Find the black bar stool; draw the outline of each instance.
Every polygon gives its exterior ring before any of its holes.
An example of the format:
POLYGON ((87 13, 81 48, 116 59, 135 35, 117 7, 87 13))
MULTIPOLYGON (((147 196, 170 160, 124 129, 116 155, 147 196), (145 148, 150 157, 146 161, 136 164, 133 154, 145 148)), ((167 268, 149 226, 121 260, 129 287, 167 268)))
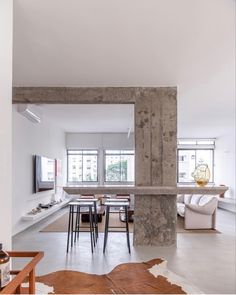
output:
POLYGON ((88 228, 90 233, 91 248, 92 254, 93 252, 93 246, 95 246, 94 228, 93 219, 93 215, 92 215, 94 203, 92 202, 70 202, 69 205, 69 218, 68 225, 67 246, 67 254, 69 250, 69 245, 70 243, 72 249, 73 245, 73 239, 75 244, 78 235, 78 239, 79 237, 79 232, 81 232, 81 228, 85 228, 80 226, 80 215, 82 210, 81 209, 85 208, 89 213, 90 226, 86 228, 88 228), (76 215, 76 219, 74 224, 74 215, 76 215))
POLYGON ((114 232, 126 232, 127 240, 127 244, 129 252, 130 254, 130 246, 129 233, 128 216, 128 212, 129 202, 127 201, 106 201, 105 203, 106 207, 106 211, 105 226, 104 238, 103 253, 105 253, 106 245, 107 244, 108 232, 112 232, 112 228, 122 229, 123 227, 125 230, 126 231, 122 230, 118 231, 117 230, 114 232), (117 208, 115 207, 120 207, 124 208, 125 214, 125 227, 109 226, 109 220, 110 208, 117 208))
POLYGON ((85 198, 82 196, 76 200, 79 202, 93 202, 93 210, 92 215, 93 227, 95 231, 95 237, 96 237, 95 241, 97 242, 98 236, 98 224, 97 207, 98 199, 94 198, 87 198, 87 197, 85 198))

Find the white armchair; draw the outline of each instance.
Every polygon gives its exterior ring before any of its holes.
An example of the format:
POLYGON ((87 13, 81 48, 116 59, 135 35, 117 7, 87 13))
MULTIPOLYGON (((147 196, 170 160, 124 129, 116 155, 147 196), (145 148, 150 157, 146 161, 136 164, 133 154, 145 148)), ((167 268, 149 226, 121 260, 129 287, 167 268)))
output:
POLYGON ((185 229, 214 229, 215 227, 216 213, 218 201, 217 197, 210 196, 192 195, 182 195, 177 197, 177 211, 180 216, 184 217, 184 221, 185 229))

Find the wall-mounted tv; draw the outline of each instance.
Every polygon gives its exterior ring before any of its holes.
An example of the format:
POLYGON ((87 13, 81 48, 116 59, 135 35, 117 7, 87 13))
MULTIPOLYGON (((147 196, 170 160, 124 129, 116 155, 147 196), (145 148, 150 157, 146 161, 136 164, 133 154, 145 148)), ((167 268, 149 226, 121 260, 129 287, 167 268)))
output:
POLYGON ((40 156, 36 155, 35 157, 34 155, 34 193, 50 190, 53 190, 55 186, 55 160, 40 156))

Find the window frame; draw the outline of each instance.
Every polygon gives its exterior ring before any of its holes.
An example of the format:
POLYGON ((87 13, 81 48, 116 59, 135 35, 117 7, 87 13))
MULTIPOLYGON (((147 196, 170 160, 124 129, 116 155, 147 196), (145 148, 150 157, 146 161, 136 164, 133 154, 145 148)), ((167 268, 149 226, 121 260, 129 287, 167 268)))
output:
MULTIPOLYGON (((135 183, 135 149, 104 149, 103 152, 103 174, 104 184, 114 184, 112 185, 119 184, 126 184, 131 185, 135 183), (132 155, 134 158, 134 181, 126 181, 122 180, 118 181, 107 181, 106 178, 106 155, 122 156, 123 155, 127 156, 132 155), (127 153, 113 154, 105 153, 108 151, 132 151, 133 153, 131 154, 127 153)), ((121 169, 120 170, 121 172, 121 169)), ((121 177, 121 174, 120 175, 121 177)))
POLYGON ((187 182, 179 181, 179 151, 183 151, 188 150, 195 151, 195 169, 197 165, 196 161, 197 161, 196 151, 199 150, 208 150, 212 151, 212 167, 209 167, 211 172, 212 177, 212 181, 209 181, 209 184, 214 184, 214 176, 215 157, 214 153, 215 151, 214 147, 209 147, 203 148, 205 147, 199 148, 199 146, 188 148, 187 147, 183 148, 181 147, 177 148, 177 184, 195 184, 195 182, 193 181, 187 182))
POLYGON ((92 184, 100 182, 99 181, 99 173, 98 175, 99 169, 98 165, 99 163, 99 150, 97 149, 67 149, 67 183, 73 184, 74 183, 94 183, 92 184), (82 162, 82 181, 69 181, 69 165, 68 156, 71 155, 79 155, 81 154, 76 154, 70 153, 69 155, 69 152, 74 152, 72 151, 80 152, 81 150, 82 162), (85 156, 92 155, 97 157, 97 177, 95 181, 89 181, 83 180, 83 158, 84 154, 85 156), (82 153, 85 151, 96 151, 97 153, 92 154, 86 153, 82 153))

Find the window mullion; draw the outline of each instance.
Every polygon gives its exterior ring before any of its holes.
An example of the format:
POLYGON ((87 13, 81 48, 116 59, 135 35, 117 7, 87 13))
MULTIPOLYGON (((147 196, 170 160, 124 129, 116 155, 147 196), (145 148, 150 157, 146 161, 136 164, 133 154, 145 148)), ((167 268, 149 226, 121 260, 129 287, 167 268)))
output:
POLYGON ((122 176, 121 165, 122 167, 121 162, 121 154, 120 156, 120 183, 122 180, 122 176))
POLYGON ((83 178, 84 173, 84 169, 83 171, 84 167, 83 163, 84 159, 84 156, 82 151, 82 157, 81 155, 82 159, 82 182, 84 182, 84 176, 83 178))

